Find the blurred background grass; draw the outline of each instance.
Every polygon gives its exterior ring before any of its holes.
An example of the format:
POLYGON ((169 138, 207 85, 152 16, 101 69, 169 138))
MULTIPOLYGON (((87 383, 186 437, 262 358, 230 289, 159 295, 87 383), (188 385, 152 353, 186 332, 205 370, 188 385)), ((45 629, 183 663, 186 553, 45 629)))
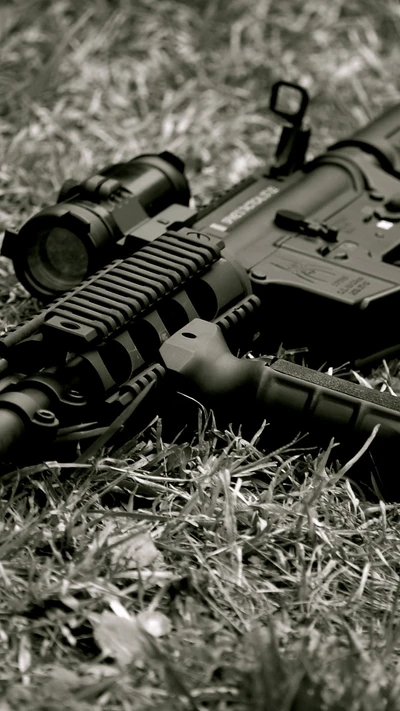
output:
POLYGON ((365 0, 319 2, 294 0, 234 0, 228 4, 217 0, 185 2, 140 0, 134 3, 125 0, 82 3, 72 0, 50 3, 40 0, 18 1, 0 7, 1 45, 1 91, 2 219, 8 224, 24 217, 22 213, 53 199, 61 181, 71 174, 81 177, 105 163, 129 158, 142 151, 174 150, 186 160, 194 192, 200 195, 236 180, 271 155, 272 142, 278 131, 267 115, 270 85, 279 78, 300 83, 308 89, 313 99, 310 115, 314 128, 313 153, 320 152, 328 142, 362 125, 400 97, 398 84, 400 9, 396 0, 384 0, 378 3, 365 0))
MULTIPOLYGON (((99 0, 95 2, 18 0, 0 5, 1 104, 0 109, 0 228, 18 228, 32 213, 55 201, 60 184, 68 177, 80 179, 111 162, 129 159, 140 152, 172 150, 185 160, 193 193, 200 203, 240 179, 271 157, 280 130, 268 115, 269 89, 278 78, 301 83, 313 98, 309 114, 314 130, 310 153, 314 155, 339 136, 345 136, 400 99, 400 7, 397 0, 231 0, 178 2, 174 0, 99 0)), ((326 492, 316 511, 332 511, 334 530, 365 531, 353 548, 331 543, 294 526, 281 501, 274 510, 274 534, 269 545, 278 552, 270 568, 267 555, 247 567, 247 575, 258 577, 265 589, 262 597, 223 582, 235 605, 215 599, 219 617, 199 594, 207 590, 217 591, 212 570, 198 562, 198 592, 171 602, 175 631, 169 649, 172 660, 182 644, 181 660, 192 695, 192 708, 221 710, 250 708, 265 711, 320 709, 318 700, 292 706, 281 694, 267 704, 262 680, 280 673, 277 654, 249 654, 250 643, 236 634, 244 629, 242 610, 246 602, 247 623, 268 620, 271 613, 279 610, 279 643, 287 655, 302 639, 321 662, 320 675, 330 689, 330 709, 399 709, 396 638, 386 636, 384 620, 396 630, 395 589, 398 579, 396 559, 400 540, 396 511, 372 511, 359 519, 357 505, 343 487, 341 501, 337 491, 326 492), (327 583, 337 574, 333 560, 338 550, 341 568, 334 594, 327 583), (248 674, 243 698, 234 695, 245 670, 248 674), (368 641, 368 629, 375 624, 375 642, 368 641), (355 682, 355 658, 360 664, 355 682), (258 676, 252 672, 260 664, 258 676)), ((108 594, 97 591, 96 575, 115 583, 105 555, 89 570, 85 557, 94 529, 75 546, 76 570, 84 569, 84 581, 48 542, 60 538, 63 523, 107 478, 82 493, 55 494, 45 476, 29 494, 1 501, 4 518, 2 558, 8 574, 2 580, 0 645, 4 655, 0 683, 8 695, 0 703, 0 710, 100 709, 171 708, 165 695, 151 696, 160 681, 154 669, 139 668, 113 685, 107 665, 87 665, 81 648, 74 648, 70 608, 64 611, 66 579, 71 590, 94 587, 84 604, 92 611, 107 607, 108 594)), ((7 260, 0 258, 0 302, 2 323, 14 323, 38 307, 15 282, 7 260)), ((196 564, 187 552, 187 539, 171 535, 176 571, 188 570, 196 564)), ((88 638, 86 612, 79 610, 83 639, 88 638)), ((300 662, 290 666, 284 658, 283 664, 294 678, 300 662)), ((134 595, 122 599, 136 609, 134 595)), ((163 540, 160 523, 157 535, 160 546, 163 540)), ((207 547, 207 528, 201 545, 207 547)))

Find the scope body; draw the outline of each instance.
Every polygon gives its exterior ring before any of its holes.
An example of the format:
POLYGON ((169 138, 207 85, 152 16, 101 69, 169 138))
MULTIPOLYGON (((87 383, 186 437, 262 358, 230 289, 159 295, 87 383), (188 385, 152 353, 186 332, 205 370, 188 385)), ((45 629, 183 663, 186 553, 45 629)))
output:
POLYGON ((184 163, 171 153, 166 151, 160 154, 146 154, 136 157, 128 162, 108 166, 81 183, 69 179, 61 188, 57 205, 45 208, 28 220, 17 235, 6 230, 1 252, 5 256, 12 258, 17 277, 32 294, 43 300, 48 300, 74 287, 92 273, 118 256, 131 253, 142 244, 136 244, 131 231, 159 213, 163 230, 169 225, 168 209, 172 203, 180 204, 183 217, 188 215, 183 206, 189 205, 190 191, 184 172, 184 163))

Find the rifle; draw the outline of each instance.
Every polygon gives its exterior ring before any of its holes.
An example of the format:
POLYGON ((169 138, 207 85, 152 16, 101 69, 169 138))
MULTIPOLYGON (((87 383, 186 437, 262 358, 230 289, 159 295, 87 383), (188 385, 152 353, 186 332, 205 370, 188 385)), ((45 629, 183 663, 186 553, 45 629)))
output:
POLYGON ((248 351, 273 352, 281 344, 307 347, 312 365, 327 360, 337 367, 343 359, 357 369, 400 353, 400 345, 382 315, 395 311, 400 303, 399 267, 400 177, 400 104, 347 139, 338 142, 311 162, 304 162, 311 131, 303 122, 309 98, 303 87, 280 81, 272 87, 270 110, 285 121, 273 164, 256 172, 199 210, 190 207, 190 191, 181 160, 169 152, 139 156, 126 163, 109 166, 82 183, 66 181, 56 203, 31 218, 16 235, 6 230, 1 253, 12 259, 17 277, 33 295, 49 303, 38 315, 0 337, 0 456, 4 471, 14 465, 38 460, 74 456, 77 462, 86 461, 104 447, 130 437, 167 404, 174 407, 174 419, 184 423, 190 418, 176 392, 186 394, 185 403, 196 399, 216 412, 218 422, 244 422, 249 432, 265 418, 272 422, 273 438, 289 438, 291 432, 310 431, 318 443, 337 436, 350 454, 380 425, 370 449, 390 499, 398 496, 396 477, 388 477, 396 463, 400 429, 400 405, 398 399, 280 358, 243 358, 248 351), (296 93, 296 108, 282 108, 282 94, 289 90, 296 93))

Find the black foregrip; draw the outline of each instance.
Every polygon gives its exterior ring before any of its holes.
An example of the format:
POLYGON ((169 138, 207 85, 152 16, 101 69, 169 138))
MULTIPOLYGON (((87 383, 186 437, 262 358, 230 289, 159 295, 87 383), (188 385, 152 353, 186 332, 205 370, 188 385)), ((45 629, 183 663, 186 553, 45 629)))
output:
POLYGON ((160 349, 162 359, 169 372, 179 379, 179 387, 208 406, 223 413, 230 419, 245 423, 261 416, 278 429, 287 442, 292 435, 298 432, 310 432, 316 442, 327 443, 332 436, 343 443, 350 442, 350 449, 364 442, 369 436, 376 424, 380 426, 375 439, 381 450, 392 444, 396 447, 390 451, 400 451, 400 400, 388 394, 383 393, 282 360, 270 365, 259 359, 239 359, 232 355, 227 346, 221 331, 215 323, 194 319, 188 326, 173 335, 160 349))
POLYGON ((274 414, 297 418, 303 430, 307 428, 329 429, 333 431, 346 431, 346 437, 354 433, 368 437, 375 425, 380 424, 378 440, 398 438, 400 455, 400 400, 388 394, 383 393, 279 359, 274 365, 266 366, 261 377, 256 400, 265 404, 274 414))

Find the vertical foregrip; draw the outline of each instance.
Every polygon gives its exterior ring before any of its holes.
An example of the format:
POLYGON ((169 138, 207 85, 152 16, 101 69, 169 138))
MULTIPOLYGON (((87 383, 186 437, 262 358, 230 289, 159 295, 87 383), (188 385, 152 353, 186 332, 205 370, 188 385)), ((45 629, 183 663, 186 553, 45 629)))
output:
POLYGON ((282 360, 270 366, 266 366, 260 381, 257 397, 258 404, 263 404, 271 416, 297 421, 299 429, 312 431, 319 430, 334 434, 344 432, 348 438, 354 435, 369 436, 375 425, 380 424, 376 439, 382 442, 398 441, 400 455, 400 400, 389 394, 383 393, 282 360))
POLYGON ((353 445, 366 440, 376 424, 380 426, 375 439, 385 450, 389 443, 396 445, 392 451, 400 454, 400 398, 383 393, 282 360, 268 366, 260 359, 238 359, 230 352, 219 328, 214 324, 195 318, 191 323, 173 335, 160 349, 160 354, 169 373, 175 377, 180 388, 196 397, 207 406, 223 413, 225 418, 248 423, 263 418, 288 439, 298 432, 310 432, 317 443, 322 438, 325 443, 333 436, 343 444, 349 442, 353 445))

